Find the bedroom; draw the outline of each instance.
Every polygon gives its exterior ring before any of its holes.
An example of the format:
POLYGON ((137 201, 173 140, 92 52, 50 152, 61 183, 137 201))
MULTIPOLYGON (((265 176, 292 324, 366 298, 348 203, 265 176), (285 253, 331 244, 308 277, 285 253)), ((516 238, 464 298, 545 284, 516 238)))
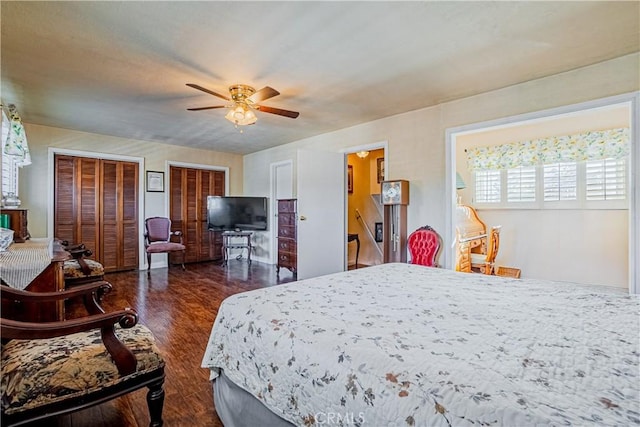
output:
MULTIPOLYGON (((17 74, 49 69, 49 74, 58 76, 59 81, 40 81, 32 102, 21 101, 20 94, 28 89, 21 85, 22 76, 9 74, 13 64, 22 61, 21 51, 29 52, 28 46, 7 50, 12 41, 4 22, 10 6, 3 2, 3 102, 15 102, 23 116, 34 164, 20 171, 20 197, 24 206, 30 209, 29 227, 33 236, 49 236, 51 228, 46 212, 50 212, 50 196, 49 148, 82 152, 103 152, 111 155, 143 157, 145 170, 165 171, 168 161, 229 167, 228 194, 252 194, 269 195, 270 164, 291 160, 296 171, 297 148, 320 148, 337 152, 387 141, 388 147, 386 157, 387 178, 406 178, 412 183, 408 225, 411 230, 428 223, 444 234, 446 226, 447 175, 445 129, 630 93, 638 90, 637 22, 631 24, 632 43, 609 40, 611 52, 595 60, 586 55, 583 66, 557 70, 549 75, 530 77, 528 81, 479 92, 461 99, 445 99, 433 105, 350 126, 281 146, 244 155, 230 152, 187 147, 146 140, 156 129, 124 137, 48 123, 40 117, 46 108, 56 108, 65 98, 64 91, 71 89, 71 83, 58 74, 60 69, 47 68, 46 64, 28 64, 17 74)), ((166 92, 146 88, 144 80, 130 81, 123 92, 134 91, 142 98, 147 97, 160 103, 158 92, 168 99, 180 97, 179 105, 171 105, 172 111, 183 110, 188 107, 207 104, 211 99, 198 97, 183 86, 195 75, 191 72, 200 66, 198 61, 186 70, 180 54, 172 50, 165 52, 177 66, 165 75, 172 75, 171 89, 166 92)), ((237 136, 233 126, 212 113, 204 117, 188 117, 193 132, 204 136, 211 131, 210 122, 220 119, 220 131, 236 144, 237 136)), ((166 210, 166 193, 145 193, 143 216, 165 215, 166 210)), ((277 106, 302 110, 295 103, 294 90, 284 98, 287 83, 264 78, 256 80, 256 85, 268 84, 284 92, 277 106)), ((166 48, 165 44, 155 45, 136 30, 130 30, 138 39, 134 49, 141 55, 147 47, 154 55, 143 55, 145 62, 166 48)), ((97 79, 88 79, 103 101, 87 100, 85 106, 88 111, 109 99, 108 81, 103 84, 97 79)), ((116 106, 107 117, 123 126, 136 127, 126 118, 134 115, 135 108, 127 109, 116 106)), ((230 69, 223 77, 210 77, 211 68, 197 73, 203 83, 237 78, 230 69)), ((61 29, 74 19, 62 10, 50 15, 62 18, 61 29)), ((112 25, 117 8, 104 14, 103 21, 112 25)), ((334 104, 344 96, 326 88, 334 104)), ((293 125, 265 118, 263 123, 274 122, 276 127, 293 125)), ((177 113, 164 116, 166 121, 178 120, 177 113)), ((43 61, 54 61, 56 54, 43 55, 43 61)), ((259 122, 243 136, 260 130, 259 122)), ((478 85, 478 75, 466 77, 478 85)), ((352 79, 357 79, 356 70, 347 74, 352 79)), ((113 71, 116 79, 124 78, 120 72, 113 71)), ((313 111, 304 110, 299 120, 313 111)), ((108 50, 100 40, 91 40, 108 50)), ((622 13, 622 16, 638 16, 633 13, 622 13)), ((520 57, 521 65, 529 61, 520 57)), ((74 60, 72 52, 65 52, 74 60)), ((159 136, 167 137, 158 129, 159 136)), ((426 81, 439 81, 434 77, 426 81)))

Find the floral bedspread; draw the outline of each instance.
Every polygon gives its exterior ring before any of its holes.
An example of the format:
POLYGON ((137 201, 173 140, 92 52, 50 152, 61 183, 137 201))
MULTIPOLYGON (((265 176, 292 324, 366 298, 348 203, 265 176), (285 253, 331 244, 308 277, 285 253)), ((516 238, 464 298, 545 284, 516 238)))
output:
POLYGON ((211 369, 211 379, 218 377, 221 368, 229 378, 277 414, 297 425, 427 426, 627 425, 640 424, 640 299, 617 290, 566 283, 469 274, 405 264, 386 264, 233 295, 225 300, 220 307, 201 366, 211 369))

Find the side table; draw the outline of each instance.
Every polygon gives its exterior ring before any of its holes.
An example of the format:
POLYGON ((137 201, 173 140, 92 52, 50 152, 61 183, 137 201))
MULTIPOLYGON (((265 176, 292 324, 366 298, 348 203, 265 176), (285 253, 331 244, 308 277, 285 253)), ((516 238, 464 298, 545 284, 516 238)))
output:
MULTIPOLYGON (((252 250, 251 239, 253 232, 249 231, 224 231, 222 235, 223 242, 222 247, 223 265, 227 265, 229 257, 229 249, 247 249, 247 258, 249 265, 251 262, 251 254, 252 250)), ((239 260, 242 255, 241 253, 238 257, 239 260)))

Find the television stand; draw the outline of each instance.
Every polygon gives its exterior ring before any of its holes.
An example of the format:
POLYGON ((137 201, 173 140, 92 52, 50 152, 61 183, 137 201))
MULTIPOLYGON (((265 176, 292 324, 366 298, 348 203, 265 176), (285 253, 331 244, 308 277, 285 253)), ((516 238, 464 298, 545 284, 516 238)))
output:
MULTIPOLYGON (((252 250, 251 239, 253 232, 249 231, 226 231, 222 233, 223 244, 222 247, 223 265, 227 265, 229 257, 229 249, 247 249, 247 258, 249 265, 251 262, 251 254, 252 250)), ((242 256, 242 252, 237 258, 240 259, 242 256)))

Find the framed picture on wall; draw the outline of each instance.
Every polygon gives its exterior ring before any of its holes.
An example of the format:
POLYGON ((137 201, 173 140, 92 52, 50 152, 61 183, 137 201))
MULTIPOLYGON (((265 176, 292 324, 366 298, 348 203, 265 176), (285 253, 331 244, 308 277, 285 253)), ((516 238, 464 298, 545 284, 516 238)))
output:
POLYGON ((353 169, 352 165, 348 165, 347 181, 348 193, 353 193, 353 169))
POLYGON ((383 223, 381 222, 376 222, 375 225, 375 241, 378 242, 383 242, 383 223))
POLYGON ((384 158, 377 158, 377 182, 378 184, 384 181, 384 158))
POLYGON ((147 186, 146 191, 149 192, 164 192, 164 172, 160 171, 146 171, 146 182, 147 186))

